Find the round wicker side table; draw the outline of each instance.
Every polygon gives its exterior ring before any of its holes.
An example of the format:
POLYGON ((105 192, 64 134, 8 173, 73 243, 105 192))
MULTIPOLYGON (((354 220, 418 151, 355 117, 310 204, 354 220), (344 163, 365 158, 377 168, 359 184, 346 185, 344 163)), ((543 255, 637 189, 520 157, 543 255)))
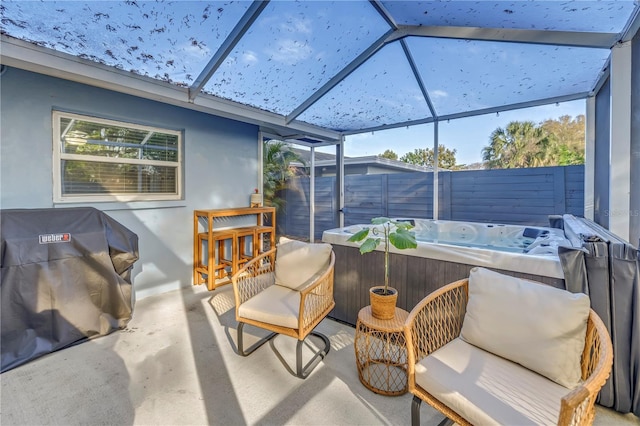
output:
POLYGON ((395 318, 388 320, 380 320, 373 317, 371 313, 371 306, 366 306, 359 311, 356 327, 354 346, 359 377, 361 382, 369 389, 376 393, 391 396, 401 395, 407 392, 407 363, 406 344, 403 332, 403 325, 409 313, 402 309, 396 307, 395 318))

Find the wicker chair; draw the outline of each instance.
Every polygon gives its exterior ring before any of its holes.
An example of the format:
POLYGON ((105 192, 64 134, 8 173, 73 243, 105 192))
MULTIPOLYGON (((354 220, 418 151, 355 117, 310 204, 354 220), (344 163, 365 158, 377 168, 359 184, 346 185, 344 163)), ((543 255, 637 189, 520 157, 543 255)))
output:
POLYGON ((275 248, 249 261, 232 279, 236 308, 238 354, 247 356, 278 334, 284 334, 298 339, 296 350, 296 376, 305 379, 330 350, 330 343, 327 337, 313 330, 328 314, 334 308, 333 285, 335 256, 332 250, 325 267, 315 274, 307 286, 298 290, 293 290, 276 284, 276 255, 278 248, 275 248), (243 341, 243 328, 246 323, 272 332, 245 351, 243 341), (313 357, 303 366, 302 355, 302 343, 309 334, 322 339, 324 346, 314 353, 313 357), (254 304, 251 309, 245 308, 250 304, 254 304), (261 308, 265 312, 258 312, 261 308))
MULTIPOLYGON (((469 292, 468 279, 464 279, 448 285, 428 295, 412 310, 405 324, 405 337, 407 342, 408 364, 408 389, 414 396, 411 409, 412 417, 412 425, 420 425, 420 405, 423 400, 448 417, 450 423, 455 422, 461 425, 470 425, 470 422, 415 383, 416 364, 460 335, 466 310, 469 292)), ((611 340, 603 323, 594 311, 590 310, 587 323, 586 339, 581 361, 582 383, 573 390, 567 389, 567 393, 558 404, 560 408, 557 421, 557 425, 587 425, 592 423, 595 415, 594 404, 598 393, 611 372, 613 355, 611 340)))

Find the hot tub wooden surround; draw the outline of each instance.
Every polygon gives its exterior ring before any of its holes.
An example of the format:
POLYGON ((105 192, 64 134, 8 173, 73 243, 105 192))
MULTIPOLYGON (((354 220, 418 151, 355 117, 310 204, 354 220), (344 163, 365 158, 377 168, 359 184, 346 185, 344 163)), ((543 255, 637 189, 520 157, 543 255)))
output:
MULTIPOLYGON (((336 306, 329 316, 352 325, 356 325, 358 312, 369 303, 369 287, 384 284, 384 251, 375 251, 362 256, 357 248, 336 244, 332 244, 336 259, 335 263, 334 290, 336 306)), ((473 265, 459 263, 395 253, 390 253, 390 285, 398 290, 397 307, 409 311, 427 295, 446 284, 468 277, 473 265)), ((501 273, 542 282, 558 288, 564 288, 564 280, 562 279, 490 268, 501 273)))

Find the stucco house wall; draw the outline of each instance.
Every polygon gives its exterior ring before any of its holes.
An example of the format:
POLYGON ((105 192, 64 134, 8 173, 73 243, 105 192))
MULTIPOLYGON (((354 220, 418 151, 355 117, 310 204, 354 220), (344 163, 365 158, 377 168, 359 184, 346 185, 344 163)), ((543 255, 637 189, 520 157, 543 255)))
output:
POLYGON ((190 285, 192 281, 193 210, 215 208, 248 206, 250 193, 257 186, 260 167, 258 159, 258 130, 256 126, 56 78, 7 67, 0 78, 0 205, 1 209, 24 208, 60 208, 89 205, 104 211, 137 234, 139 238, 140 259, 134 269, 134 287, 138 298, 190 285), (52 151, 52 110, 59 110, 104 118, 183 131, 183 199, 179 201, 74 204, 53 204, 52 151))

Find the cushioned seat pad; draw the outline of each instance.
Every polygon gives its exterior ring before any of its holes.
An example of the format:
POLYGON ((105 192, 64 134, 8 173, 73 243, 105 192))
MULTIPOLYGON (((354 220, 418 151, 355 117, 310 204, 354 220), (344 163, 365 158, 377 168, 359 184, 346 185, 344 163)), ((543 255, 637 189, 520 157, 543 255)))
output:
POLYGON ((277 285, 272 285, 240 305, 237 313, 240 317, 254 320, 290 328, 298 328, 300 301, 300 293, 289 288, 277 285))
POLYGON ((416 364, 415 383, 473 424, 482 425, 496 424, 501 425, 556 424, 560 410, 560 401, 570 390, 540 375, 517 364, 487 352, 457 338, 416 364))

